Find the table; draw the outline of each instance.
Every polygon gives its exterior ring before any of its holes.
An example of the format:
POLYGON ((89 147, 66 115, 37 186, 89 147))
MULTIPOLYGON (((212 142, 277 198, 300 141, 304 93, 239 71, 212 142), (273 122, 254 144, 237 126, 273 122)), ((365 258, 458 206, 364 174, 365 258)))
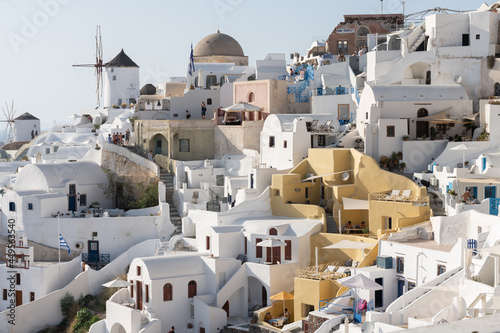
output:
POLYGON ((286 317, 280 317, 278 318, 274 318, 269 321, 270 324, 274 326, 275 326, 274 323, 277 326, 282 327, 284 323, 288 321, 288 318, 286 317))

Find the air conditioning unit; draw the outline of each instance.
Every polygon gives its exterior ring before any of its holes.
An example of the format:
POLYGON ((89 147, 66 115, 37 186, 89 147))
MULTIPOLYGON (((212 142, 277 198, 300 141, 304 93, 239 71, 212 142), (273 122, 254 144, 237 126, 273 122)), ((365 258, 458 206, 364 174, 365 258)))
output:
POLYGON ((385 269, 391 269, 393 265, 392 264, 392 257, 390 256, 377 256, 377 267, 385 269))
POLYGON ((430 185, 434 187, 438 187, 439 181, 437 178, 433 177, 434 178, 430 178, 430 185))
POLYGON ((75 247, 77 250, 83 250, 84 245, 83 242, 76 242, 75 247))

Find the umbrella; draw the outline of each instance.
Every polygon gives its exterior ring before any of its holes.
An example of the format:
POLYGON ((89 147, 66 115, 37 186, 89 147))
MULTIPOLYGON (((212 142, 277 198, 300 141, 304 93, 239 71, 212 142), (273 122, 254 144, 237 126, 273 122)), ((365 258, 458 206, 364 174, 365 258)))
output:
POLYGON ((468 147, 465 143, 464 145, 463 143, 455 147, 451 148, 450 149, 450 150, 461 151, 462 151, 463 155, 463 162, 462 167, 466 166, 465 165, 465 151, 472 150, 475 148, 468 147))
MULTIPOLYGON (((272 238, 264 241, 262 241, 256 244, 258 246, 267 247, 265 248, 271 247, 269 248, 280 247, 284 247, 287 245, 286 243, 276 239, 272 238)), ((271 251, 271 262, 273 262, 272 258, 273 254, 273 251, 271 251)))
MULTIPOLYGON (((371 290, 382 290, 384 287, 362 274, 358 274, 353 276, 337 280, 340 283, 345 287, 354 288, 356 289, 356 299, 358 296, 358 289, 371 290)), ((358 302, 354 303, 357 304, 358 302)))
POLYGON ((203 74, 201 69, 199 69, 198 78, 198 87, 203 88, 205 84, 204 81, 203 74))
POLYGON ((270 300, 282 300, 283 302, 283 313, 285 313, 285 301, 288 300, 292 300, 294 299, 294 295, 291 294, 284 291, 282 291, 270 297, 270 300))
POLYGON ((227 112, 237 112, 256 111, 260 111, 263 109, 262 108, 248 103, 240 102, 233 105, 222 109, 223 110, 227 112))
MULTIPOLYGON (((125 281, 119 278, 116 278, 116 279, 103 284, 102 285, 108 288, 120 288, 127 287, 131 285, 131 283, 127 281, 125 281)), ((119 302, 120 301, 118 297, 118 304, 119 302)))

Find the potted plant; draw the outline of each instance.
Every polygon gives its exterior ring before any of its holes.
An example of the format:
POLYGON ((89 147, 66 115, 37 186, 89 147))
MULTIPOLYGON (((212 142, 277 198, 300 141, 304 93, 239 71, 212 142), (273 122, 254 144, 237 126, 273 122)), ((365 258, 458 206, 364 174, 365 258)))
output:
POLYGON ((404 172, 404 170, 406 167, 406 163, 403 162, 399 164, 399 166, 402 172, 404 172))
POLYGON ((408 136, 410 135, 404 135, 403 137, 403 141, 408 141, 410 137, 408 136))
POLYGON ((390 162, 389 158, 385 156, 381 156, 380 159, 380 165, 384 168, 386 168, 388 163, 390 162))
POLYGON ((121 104, 121 108, 124 109, 127 107, 127 103, 124 102, 121 104))
POLYGON ((457 196, 457 194, 453 189, 449 189, 448 192, 448 194, 452 196, 453 198, 457 196))
POLYGON ((469 166, 469 161, 465 161, 465 166, 469 166))

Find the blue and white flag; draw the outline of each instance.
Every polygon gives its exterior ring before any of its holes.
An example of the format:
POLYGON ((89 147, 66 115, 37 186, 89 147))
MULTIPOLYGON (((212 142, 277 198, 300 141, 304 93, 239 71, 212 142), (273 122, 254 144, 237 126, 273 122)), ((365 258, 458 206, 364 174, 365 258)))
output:
POLYGON ((70 248, 68 244, 62 236, 63 235, 59 234, 59 245, 60 249, 62 247, 67 249, 69 255, 71 255, 71 253, 70 248))
POLYGON ((192 76, 195 71, 194 61, 193 46, 191 42, 190 62, 189 63, 189 71, 188 71, 190 76, 192 76))

